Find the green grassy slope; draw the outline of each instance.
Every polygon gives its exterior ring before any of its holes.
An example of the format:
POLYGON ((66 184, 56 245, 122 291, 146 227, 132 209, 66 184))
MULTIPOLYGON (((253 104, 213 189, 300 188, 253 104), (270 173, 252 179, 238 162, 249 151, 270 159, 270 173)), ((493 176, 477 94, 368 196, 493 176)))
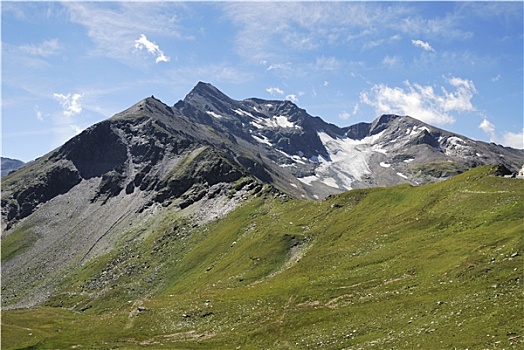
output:
POLYGON ((2 311, 2 349, 279 349, 415 349, 511 349, 524 347, 524 319, 522 279, 524 247, 524 180, 491 177, 489 167, 480 167, 440 183, 418 187, 404 186, 351 191, 320 202, 288 200, 266 196, 253 199, 229 215, 206 226, 197 227, 174 213, 152 218, 148 223, 130 230, 117 250, 86 265, 62 280, 63 292, 38 309, 2 311))

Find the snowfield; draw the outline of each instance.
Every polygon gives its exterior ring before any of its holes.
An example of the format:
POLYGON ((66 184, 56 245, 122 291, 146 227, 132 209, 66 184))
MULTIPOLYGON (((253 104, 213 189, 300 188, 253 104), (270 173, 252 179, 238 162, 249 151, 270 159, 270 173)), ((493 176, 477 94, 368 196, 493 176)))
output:
POLYGON ((324 132, 319 132, 318 134, 327 151, 329 156, 327 159, 320 155, 317 158, 320 164, 315 171, 315 175, 301 178, 298 179, 304 183, 310 185, 316 181, 320 181, 330 187, 346 190, 353 189, 352 184, 356 181, 361 181, 364 176, 371 174, 369 166, 369 159, 375 153, 387 153, 379 145, 375 144, 380 138, 384 132, 358 140, 345 137, 338 137, 334 138, 324 132))

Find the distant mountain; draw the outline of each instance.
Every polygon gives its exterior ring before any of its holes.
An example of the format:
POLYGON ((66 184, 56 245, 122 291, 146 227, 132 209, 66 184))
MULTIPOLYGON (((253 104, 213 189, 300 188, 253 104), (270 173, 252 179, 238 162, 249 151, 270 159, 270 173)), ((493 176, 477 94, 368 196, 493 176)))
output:
POLYGON ((3 177, 7 175, 11 172, 16 170, 22 167, 25 163, 19 160, 3 157, 1 157, 1 166, 0 164, 1 172, 1 177, 3 177))
POLYGON ((259 196, 274 196, 284 199, 319 199, 351 189, 404 184, 418 185, 445 179, 479 165, 504 163, 512 172, 522 167, 524 151, 473 140, 429 125, 408 116, 384 115, 371 122, 342 128, 312 116, 291 102, 252 98, 239 101, 229 98, 212 85, 200 82, 185 98, 170 107, 152 96, 141 101, 122 112, 85 130, 57 149, 2 179, 2 238, 18 241, 21 246, 3 257, 2 281, 20 291, 3 303, 12 307, 32 305, 49 297, 64 274, 114 249, 131 227, 138 227, 160 213, 188 217, 197 226, 224 216, 248 199, 259 196))

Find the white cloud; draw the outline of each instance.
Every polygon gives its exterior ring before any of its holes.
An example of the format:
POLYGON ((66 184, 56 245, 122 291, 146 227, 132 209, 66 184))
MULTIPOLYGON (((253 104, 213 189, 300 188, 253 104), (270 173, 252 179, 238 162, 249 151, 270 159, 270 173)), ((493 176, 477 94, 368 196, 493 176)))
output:
POLYGON ((495 142, 496 140, 495 130, 495 126, 486 118, 485 117, 478 127, 484 131, 484 132, 490 136, 490 142, 495 142))
POLYGON ((444 94, 444 98, 442 102, 442 106, 445 111, 474 111, 475 107, 472 105, 471 101, 473 97, 477 92, 475 85, 472 81, 455 77, 451 77, 448 81, 450 85, 454 86, 457 91, 448 93, 443 86, 442 90, 444 94))
POLYGON ((498 75, 492 78, 492 82, 498 82, 501 78, 501 74, 498 74, 498 75))
POLYGON ((76 135, 80 134, 83 130, 84 129, 79 126, 74 124, 70 124, 69 127, 75 134, 76 135))
POLYGON ((355 115, 357 115, 359 111, 359 103, 357 102, 354 107, 353 110, 352 114, 355 115))
POLYGON ((277 94, 280 95, 284 95, 284 93, 280 88, 276 87, 268 87, 270 88, 266 88, 266 91, 272 95, 274 95, 273 96, 277 94))
POLYGON ((376 40, 370 40, 365 43, 363 47, 365 48, 363 49, 371 49, 380 46, 382 46, 384 42, 384 39, 378 39, 376 40))
POLYGON ((136 39, 142 33, 184 40, 192 40, 191 36, 182 35, 177 14, 181 7, 186 6, 175 2, 154 3, 154 5, 149 2, 117 2, 113 3, 101 2, 85 2, 71 1, 62 3, 68 11, 71 21, 85 27, 88 35, 94 44, 94 48, 89 54, 108 57, 131 64, 136 64, 135 56, 130 54, 135 49, 136 39))
POLYGON ((392 36, 388 39, 391 41, 397 41, 401 40, 402 37, 400 36, 402 35, 396 34, 392 36))
POLYGON ((382 62, 385 66, 392 67, 398 66, 402 64, 402 58, 396 55, 392 56, 386 55, 382 61, 382 62))
POLYGON ((293 94, 290 94, 286 96, 285 99, 290 101, 294 103, 298 103, 298 99, 297 95, 293 94))
POLYGON ((412 44, 416 47, 422 48, 423 50, 428 51, 435 51, 428 42, 425 42, 421 40, 411 40, 412 44))
POLYGON ((227 2, 223 7, 231 22, 240 29, 236 39, 236 49, 239 54, 255 62, 289 55, 290 50, 297 50, 301 52, 321 49, 327 46, 345 46, 349 43, 359 41, 358 45, 364 45, 375 40, 383 40, 383 38, 375 38, 379 31, 377 28, 398 21, 398 16, 406 11, 406 7, 402 5, 392 6, 374 3, 334 2, 227 2))
POLYGON ((448 12, 444 17, 431 17, 415 15, 416 16, 409 16, 402 18, 397 18, 398 28, 399 29, 404 32, 413 35, 421 35, 433 37, 438 37, 463 40, 471 39, 474 33, 455 28, 462 23, 464 15, 452 12, 448 12))
POLYGON ((524 149, 524 127, 521 132, 512 132, 508 131, 504 132, 501 136, 496 133, 496 127, 485 117, 478 127, 484 131, 489 137, 490 142, 494 142, 501 143, 502 145, 519 149, 524 149))
POLYGON ((135 48, 140 50, 145 48, 148 52, 154 56, 156 56, 156 60, 155 61, 156 63, 163 62, 167 62, 169 61, 169 57, 165 56, 165 55, 162 50, 160 50, 159 46, 153 42, 149 41, 145 35, 141 34, 140 38, 136 40, 135 41, 135 48))
POLYGON ((339 119, 344 120, 344 121, 349 119, 351 117, 350 113, 347 112, 347 111, 343 111, 338 115, 339 119))
POLYGON ((341 65, 337 58, 333 57, 327 57, 323 56, 316 59, 316 63, 315 65, 316 69, 326 71, 335 71, 339 69, 341 65))
POLYGON ((51 40, 46 40, 39 44, 28 44, 20 46, 19 49, 23 52, 27 53, 34 56, 39 56, 46 57, 54 55, 58 53, 61 47, 59 43, 58 39, 49 39, 51 40))
POLYGON ((287 70, 292 69, 289 66, 289 64, 272 64, 268 66, 267 71, 276 70, 287 70))
POLYGON ((501 142, 503 145, 519 149, 524 149, 524 127, 520 133, 508 132, 508 131, 503 134, 501 142))
POLYGON ((35 105, 34 108, 35 116, 37 120, 42 121, 43 121, 44 117, 43 119, 43 114, 38 105, 35 105))
POLYGON ((68 94, 66 95, 58 93, 54 93, 53 98, 58 101, 62 105, 63 111, 64 116, 69 117, 82 112, 82 108, 78 100, 83 96, 80 94, 68 94))
POLYGON ((386 114, 391 113, 403 115, 408 115, 429 123, 440 124, 452 124, 456 119, 448 113, 453 112, 476 111, 471 101, 476 91, 473 81, 452 77, 447 82, 456 89, 450 93, 443 87, 441 87, 442 94, 436 93, 432 86, 423 86, 416 83, 412 83, 405 81, 406 88, 394 87, 393 88, 383 84, 374 85, 369 92, 361 92, 360 97, 361 102, 373 106, 378 114, 386 114))

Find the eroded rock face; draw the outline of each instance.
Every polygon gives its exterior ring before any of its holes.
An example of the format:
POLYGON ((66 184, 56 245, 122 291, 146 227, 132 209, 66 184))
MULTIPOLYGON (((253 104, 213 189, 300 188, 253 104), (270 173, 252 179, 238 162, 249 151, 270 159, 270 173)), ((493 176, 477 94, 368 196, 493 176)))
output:
POLYGON ((75 168, 59 165, 55 165, 48 170, 40 174, 25 185, 14 189, 9 197, 2 198, 2 215, 8 229, 13 222, 24 218, 30 215, 40 203, 46 202, 58 195, 67 193, 73 187, 81 181, 81 177, 79 173, 75 168))

